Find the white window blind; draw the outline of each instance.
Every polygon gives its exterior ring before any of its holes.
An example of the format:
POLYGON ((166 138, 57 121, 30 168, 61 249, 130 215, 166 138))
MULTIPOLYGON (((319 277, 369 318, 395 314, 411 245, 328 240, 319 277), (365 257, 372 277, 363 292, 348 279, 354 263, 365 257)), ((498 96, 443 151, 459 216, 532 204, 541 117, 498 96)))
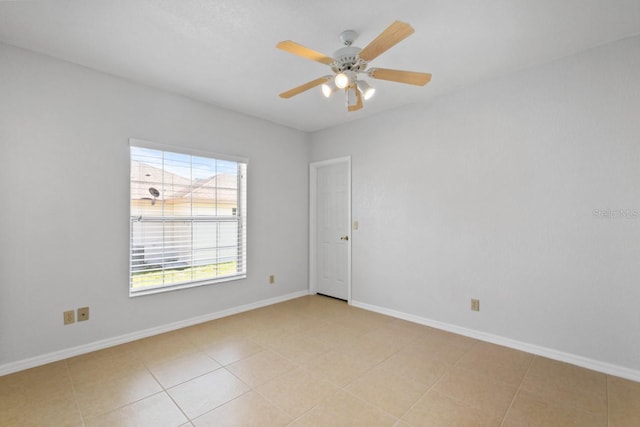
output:
POLYGON ((130 147, 130 294, 135 295, 226 281, 246 277, 246 184, 247 162, 154 148, 153 144, 132 139, 130 147))

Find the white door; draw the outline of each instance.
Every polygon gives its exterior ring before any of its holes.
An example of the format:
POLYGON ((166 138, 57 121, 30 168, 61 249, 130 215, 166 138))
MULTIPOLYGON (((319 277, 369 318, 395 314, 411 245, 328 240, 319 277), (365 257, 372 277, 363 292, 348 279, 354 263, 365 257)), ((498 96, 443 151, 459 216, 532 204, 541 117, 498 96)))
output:
POLYGON ((351 246, 350 223, 350 160, 346 158, 333 161, 312 164, 312 171, 315 170, 315 248, 311 248, 315 255, 315 282, 316 292, 322 294, 345 300, 350 300, 350 250, 351 246))

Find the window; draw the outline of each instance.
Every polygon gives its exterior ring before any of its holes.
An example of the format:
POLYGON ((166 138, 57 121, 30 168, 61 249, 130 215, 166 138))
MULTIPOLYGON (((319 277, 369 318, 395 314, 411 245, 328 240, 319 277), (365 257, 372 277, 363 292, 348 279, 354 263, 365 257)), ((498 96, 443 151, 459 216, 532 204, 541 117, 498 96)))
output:
POLYGON ((157 144, 131 139, 130 155, 130 296, 227 281, 246 277, 246 161, 223 156, 212 157, 205 154, 186 151, 167 151, 157 144))

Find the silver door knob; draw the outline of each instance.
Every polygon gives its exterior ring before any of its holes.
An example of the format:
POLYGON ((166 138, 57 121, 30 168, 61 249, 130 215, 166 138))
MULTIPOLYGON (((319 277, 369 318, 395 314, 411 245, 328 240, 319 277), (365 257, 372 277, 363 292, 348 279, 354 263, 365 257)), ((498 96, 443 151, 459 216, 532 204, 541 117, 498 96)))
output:
POLYGON ((349 240, 349 239, 348 235, 344 236, 339 238, 342 240, 347 241, 349 240))

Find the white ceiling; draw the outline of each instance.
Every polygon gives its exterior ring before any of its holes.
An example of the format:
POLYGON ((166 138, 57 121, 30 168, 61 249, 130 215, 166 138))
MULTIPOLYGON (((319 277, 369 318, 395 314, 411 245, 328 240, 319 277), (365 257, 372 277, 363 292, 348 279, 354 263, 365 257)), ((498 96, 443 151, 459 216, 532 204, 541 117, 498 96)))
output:
POLYGON ((395 0, 374 2, 362 0, 322 1, 278 0, 65 0, 61 1, 0 1, 0 41, 33 50, 270 121, 306 131, 315 131, 411 103, 423 102, 453 89, 572 54, 602 44, 640 33, 640 0, 395 0), (325 100, 316 88, 288 100, 278 98, 279 93, 329 73, 329 67, 276 49, 276 42, 289 39, 330 56, 341 46, 337 35, 345 29, 353 29, 361 34, 355 45, 363 47, 396 19, 407 22, 415 28, 415 33, 373 61, 372 66, 433 73, 433 80, 425 88, 378 80, 370 81, 378 90, 359 112, 347 113, 341 93, 325 100))

